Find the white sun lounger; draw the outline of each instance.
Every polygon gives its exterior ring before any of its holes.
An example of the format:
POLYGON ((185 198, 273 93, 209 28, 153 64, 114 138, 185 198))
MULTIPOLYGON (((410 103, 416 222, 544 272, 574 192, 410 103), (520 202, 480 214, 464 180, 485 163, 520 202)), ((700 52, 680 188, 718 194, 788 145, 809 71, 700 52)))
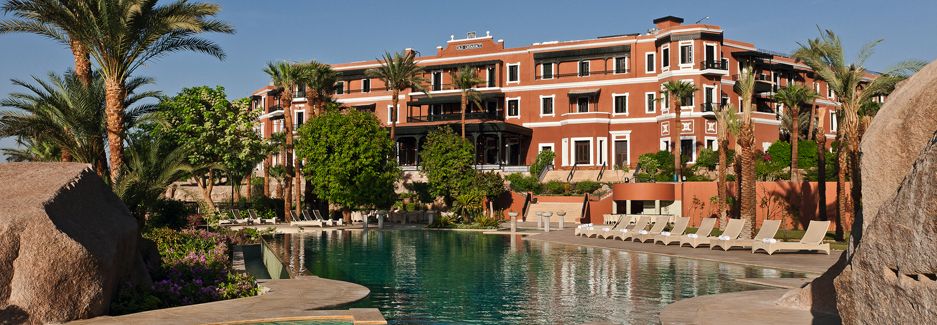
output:
POLYGON ((678 217, 674 227, 668 232, 662 232, 654 236, 654 243, 662 242, 665 246, 671 243, 675 242, 679 242, 685 231, 689 223, 690 217, 678 217))
POLYGON ((648 240, 653 240, 655 236, 661 233, 667 225, 670 218, 669 216, 660 216, 655 218, 655 222, 653 227, 644 234, 642 234, 640 230, 632 237, 632 242, 637 241, 643 243, 648 240))
MULTIPOLYGON (((695 234, 686 234, 680 237, 680 244, 681 248, 685 244, 690 244, 691 247, 695 248, 702 244, 709 244, 710 239, 710 235, 714 227, 717 220, 714 218, 703 218, 700 226, 695 234)), ((727 231, 733 224, 732 220, 737 220, 742 221, 739 219, 731 219, 727 227, 727 231)), ((741 225, 739 225, 739 229, 741 229, 741 225)))
POLYGON ((710 250, 717 246, 718 246, 727 251, 732 247, 751 248, 755 242, 762 242, 763 239, 768 238, 773 238, 778 231, 781 221, 779 220, 764 220, 762 226, 759 230, 754 239, 743 239, 735 238, 727 240, 717 239, 710 241, 710 250))
POLYGON ((305 209, 300 216, 297 216, 294 211, 290 210, 291 216, 293 220, 290 223, 291 226, 313 226, 324 227, 325 223, 321 220, 315 220, 309 219, 303 216, 307 216, 305 209))
POLYGON ((602 237, 603 239, 614 238, 615 234, 620 230, 618 229, 623 229, 631 225, 633 220, 635 216, 619 215, 618 223, 614 225, 614 227, 603 227, 602 231, 597 233, 597 237, 602 237), (605 228, 609 228, 606 231, 605 228))
POLYGON ((752 253, 756 252, 759 248, 765 251, 770 255, 780 250, 795 251, 807 250, 811 251, 815 250, 819 252, 825 252, 828 256, 830 253, 830 247, 829 243, 822 243, 830 224, 830 221, 814 221, 810 222, 805 234, 800 242, 778 242, 774 243, 756 242, 752 243, 752 253))
POLYGON ((276 218, 269 218, 265 219, 258 217, 255 210, 249 208, 248 212, 252 220, 255 220, 256 223, 264 224, 265 223, 270 223, 277 224, 278 222, 276 218))
POLYGON ((614 238, 618 238, 624 241, 629 240, 641 230, 647 227, 650 221, 650 216, 641 216, 638 220, 633 226, 619 229, 616 234, 614 238))

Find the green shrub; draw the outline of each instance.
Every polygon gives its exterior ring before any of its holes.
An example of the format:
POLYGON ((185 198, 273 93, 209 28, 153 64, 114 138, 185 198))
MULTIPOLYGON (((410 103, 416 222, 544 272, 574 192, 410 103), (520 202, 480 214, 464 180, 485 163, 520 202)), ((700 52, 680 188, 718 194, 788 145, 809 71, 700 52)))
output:
POLYGON ((539 181, 535 176, 525 176, 520 173, 515 173, 507 176, 506 179, 511 182, 513 189, 517 191, 528 192, 532 192, 539 195, 542 191, 542 185, 539 181))
POLYGON ((426 203, 430 203, 434 202, 436 198, 431 194, 431 188, 429 184, 425 182, 413 182, 405 185, 405 187, 411 192, 409 193, 415 194, 411 198, 415 198, 419 200, 419 202, 426 203))
POLYGON ((542 170, 546 165, 552 164, 556 156, 556 154, 551 150, 544 150, 539 153, 536 158, 534 163, 530 166, 529 171, 532 176, 538 176, 542 170))
POLYGON ((547 194, 563 194, 566 190, 563 183, 559 181, 554 179, 547 182, 543 184, 543 192, 547 194))
POLYGON ((727 174, 726 177, 726 181, 729 182, 734 182, 736 180, 736 176, 733 174, 727 174))
POLYGON ((169 228, 178 230, 188 226, 188 221, 187 217, 191 214, 195 213, 195 209, 191 207, 187 207, 183 202, 174 200, 164 199, 159 199, 154 205, 152 209, 152 213, 147 219, 146 227, 159 228, 169 228))
POLYGON ((575 192, 580 194, 591 193, 601 188, 601 184, 597 182, 589 180, 585 180, 575 184, 574 189, 575 192))
POLYGON ((709 148, 705 148, 700 151, 695 166, 700 167, 704 167, 709 170, 713 170, 716 166, 718 162, 718 152, 713 150, 709 148))
POLYGON ((480 216, 476 218, 474 224, 477 224, 479 228, 488 229, 495 229, 500 228, 500 224, 498 220, 494 218, 486 216, 480 216))

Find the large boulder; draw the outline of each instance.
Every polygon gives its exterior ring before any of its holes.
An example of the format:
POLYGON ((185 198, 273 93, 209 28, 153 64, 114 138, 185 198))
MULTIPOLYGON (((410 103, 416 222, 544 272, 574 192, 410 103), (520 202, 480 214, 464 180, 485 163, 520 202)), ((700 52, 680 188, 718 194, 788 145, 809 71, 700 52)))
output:
MULTIPOLYGON (((891 231, 908 240, 925 240, 924 238, 914 238, 903 226, 912 227, 916 225, 899 222, 896 215, 882 212, 882 208, 895 200, 900 185, 905 181, 914 164, 931 141, 937 131, 937 61, 934 61, 907 80, 903 81, 889 97, 875 117, 860 142, 860 160, 862 183, 862 210, 857 212, 862 223, 854 226, 861 227, 863 235, 854 253, 858 255, 865 243, 870 226, 882 224, 892 227, 881 231, 891 231)), ((793 290, 780 300, 779 304, 808 309, 819 314, 838 314, 849 324, 867 322, 855 311, 869 308, 856 295, 860 292, 879 289, 863 281, 856 282, 854 256, 848 256, 844 254, 839 262, 805 288, 793 290)), ((880 277, 884 277, 885 263, 873 267, 880 277)), ((891 250, 890 254, 903 256, 909 252, 891 250)), ((915 257, 922 260, 933 258, 927 254, 915 257)), ((864 268, 871 266, 867 256, 864 268)), ((871 282, 877 285, 888 285, 881 282, 871 282)), ((927 240, 937 240, 932 234, 927 240)), ((908 209, 918 208, 908 205, 908 209)), ((880 233, 874 238, 882 238, 880 233)))
POLYGON ((937 186, 937 133, 934 133, 926 148, 914 164, 912 170, 900 185, 896 196, 881 207, 875 222, 869 224, 851 262, 834 281, 838 294, 838 306, 841 317, 845 324, 908 324, 925 323, 937 320, 937 186))
POLYGON ((103 181, 88 165, 76 163, 2 163, 0 167, 0 242, 0 323, 24 323, 37 324, 87 318, 106 314, 112 296, 122 283, 147 285, 151 281, 138 247, 140 236, 136 222, 128 209, 103 181))

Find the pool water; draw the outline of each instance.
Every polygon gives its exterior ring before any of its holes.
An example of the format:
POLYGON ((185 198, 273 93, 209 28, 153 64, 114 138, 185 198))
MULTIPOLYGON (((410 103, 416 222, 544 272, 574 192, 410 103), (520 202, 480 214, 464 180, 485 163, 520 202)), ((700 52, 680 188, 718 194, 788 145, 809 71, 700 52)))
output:
POLYGON ((371 296, 347 308, 378 308, 390 324, 463 324, 579 324, 589 322, 605 322, 617 324, 638 324, 659 323, 657 315, 667 305, 679 300, 703 295, 766 288, 734 281, 739 278, 764 278, 799 277, 803 274, 766 268, 667 256, 544 242, 506 235, 488 235, 472 232, 416 230, 408 231, 353 231, 331 230, 292 235, 278 235, 273 241, 274 246, 291 247, 293 266, 320 277, 357 283, 370 288, 371 296))
POLYGON ((252 323, 243 323, 243 325, 353 325, 354 321, 342 320, 318 319, 306 319, 304 320, 275 321, 271 321, 252 323))

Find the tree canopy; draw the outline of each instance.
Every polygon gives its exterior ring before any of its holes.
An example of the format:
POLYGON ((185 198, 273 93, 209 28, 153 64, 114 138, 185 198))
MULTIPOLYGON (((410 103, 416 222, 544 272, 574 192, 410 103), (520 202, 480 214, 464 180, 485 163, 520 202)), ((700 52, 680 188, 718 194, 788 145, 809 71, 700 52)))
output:
POLYGON ((474 156, 474 148, 470 141, 459 136, 450 127, 446 126, 429 132, 427 136, 427 140, 421 155, 422 172, 427 178, 434 195, 444 197, 448 199, 461 194, 462 190, 469 187, 474 180, 475 171, 472 167, 474 156))

